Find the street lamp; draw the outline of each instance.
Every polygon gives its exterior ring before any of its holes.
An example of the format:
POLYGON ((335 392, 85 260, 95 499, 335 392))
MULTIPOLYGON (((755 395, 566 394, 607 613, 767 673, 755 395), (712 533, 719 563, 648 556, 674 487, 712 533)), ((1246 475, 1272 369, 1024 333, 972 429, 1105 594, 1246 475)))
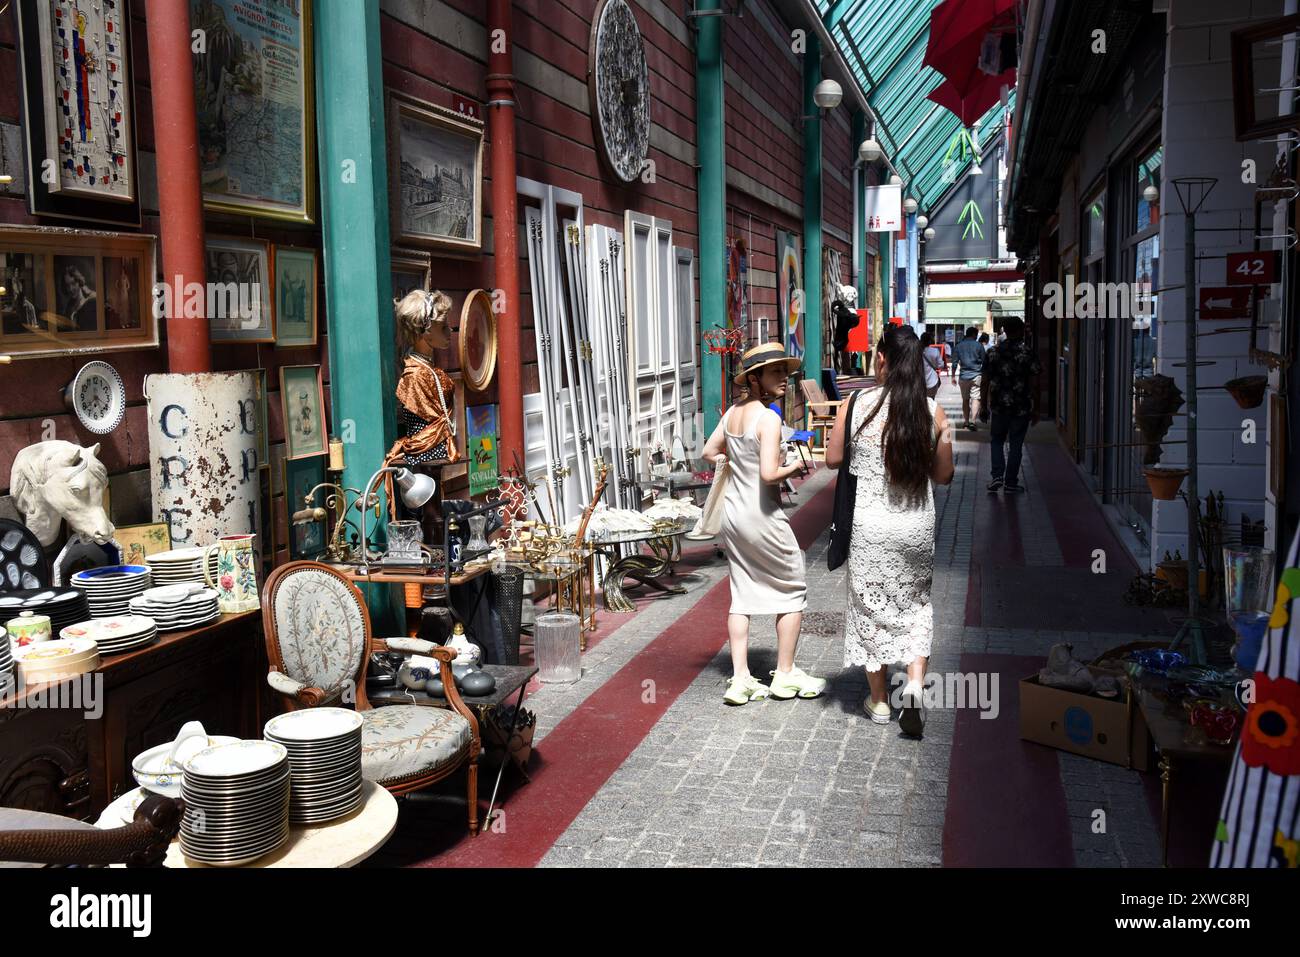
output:
POLYGON ((892 186, 901 186, 903 181, 902 181, 901 177, 896 174, 892 174, 888 183, 892 186))
POLYGON ((883 152, 877 141, 869 137, 861 143, 858 149, 858 153, 859 157, 864 164, 869 164, 880 158, 883 152))
POLYGON ((1159 199, 1159 190, 1153 183, 1144 189, 1142 195, 1144 200, 1149 204, 1156 204, 1159 199))
POLYGON ((820 109, 827 110, 835 109, 841 103, 843 95, 842 89, 839 83, 827 77, 817 84, 813 93, 813 100, 820 109))
POLYGON ((903 200, 902 205, 903 211, 909 215, 917 211, 918 205, 917 201, 913 197, 909 196, 903 200))
POLYGON ((927 215, 921 214, 917 216, 916 224, 918 228, 924 230, 928 225, 929 221, 927 215))
POLYGON ((925 229, 923 235, 926 241, 932 240, 935 236, 935 230, 931 227, 925 229))

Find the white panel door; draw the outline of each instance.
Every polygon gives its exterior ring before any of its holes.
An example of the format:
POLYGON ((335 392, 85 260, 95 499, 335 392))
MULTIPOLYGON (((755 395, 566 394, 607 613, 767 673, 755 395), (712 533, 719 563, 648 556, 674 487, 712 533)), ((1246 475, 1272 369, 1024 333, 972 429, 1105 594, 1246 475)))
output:
POLYGON ((698 332, 696 326, 694 273, 694 251, 688 248, 674 247, 675 300, 678 391, 681 429, 679 433, 686 452, 692 458, 698 456, 707 437, 700 434, 702 429, 698 352, 698 332))

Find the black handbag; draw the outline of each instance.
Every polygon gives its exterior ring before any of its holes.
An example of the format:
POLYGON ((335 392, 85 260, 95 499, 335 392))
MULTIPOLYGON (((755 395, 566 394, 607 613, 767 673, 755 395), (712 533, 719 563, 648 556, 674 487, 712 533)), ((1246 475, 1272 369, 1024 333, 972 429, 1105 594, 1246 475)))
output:
POLYGON ((845 562, 849 553, 857 488, 857 477, 850 472, 853 412, 859 392, 855 391, 849 397, 845 423, 844 449, 835 491, 827 560, 829 570, 835 570, 845 562))

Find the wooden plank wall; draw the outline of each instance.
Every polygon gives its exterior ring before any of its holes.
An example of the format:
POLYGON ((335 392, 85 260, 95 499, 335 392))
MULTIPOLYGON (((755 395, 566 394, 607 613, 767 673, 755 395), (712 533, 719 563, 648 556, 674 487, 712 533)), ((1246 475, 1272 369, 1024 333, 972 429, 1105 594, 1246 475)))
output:
MULTIPOLYGON (((152 520, 148 476, 148 436, 143 381, 147 374, 167 371, 165 322, 159 349, 106 352, 102 357, 120 371, 127 390, 128 412, 122 425, 107 437, 89 434, 63 406, 62 389, 86 360, 86 356, 19 359, 0 369, 0 492, 8 492, 13 457, 24 447, 49 436, 86 445, 101 443, 101 456, 111 476, 111 516, 116 525, 128 525, 152 520)), ((10 4, 0 12, 0 131, 4 144, 5 171, 15 177, 14 182, 0 188, 0 224, 78 226, 74 220, 32 217, 27 211, 23 119, 16 5, 10 4)), ((318 290, 318 346, 278 350, 274 345, 213 345, 213 367, 216 372, 266 367, 270 392, 268 404, 272 463, 283 459, 284 433, 279 391, 279 368, 284 365, 323 364, 328 405, 327 320, 323 284, 318 290)), ((143 232, 158 235, 159 230, 145 2, 132 3, 131 36, 137 156, 143 232)), ((208 235, 234 236, 321 249, 319 226, 296 226, 248 217, 208 214, 206 224, 208 235)), ((281 550, 288 531, 282 495, 274 504, 281 550)), ((0 516, 17 517, 7 494, 0 498, 0 516)), ((167 274, 158 249, 160 277, 167 274)), ((278 475, 272 487, 283 485, 278 475)), ((110 228, 88 223, 87 228, 110 228)))

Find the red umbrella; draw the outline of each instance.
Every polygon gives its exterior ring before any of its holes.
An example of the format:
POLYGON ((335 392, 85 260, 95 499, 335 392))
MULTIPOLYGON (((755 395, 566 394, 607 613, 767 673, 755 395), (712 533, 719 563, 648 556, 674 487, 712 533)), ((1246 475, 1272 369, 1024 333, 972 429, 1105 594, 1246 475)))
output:
POLYGON ((1018 6, 1018 0, 945 0, 932 9, 927 47, 923 63, 949 76, 948 68, 963 70, 968 66, 974 69, 984 35, 1018 6))
POLYGON ((927 95, 927 99, 947 109, 959 118, 963 126, 969 127, 982 116, 999 100, 1002 85, 1015 86, 1016 74, 1013 69, 996 76, 976 71, 977 75, 964 92, 953 79, 946 79, 927 95))

